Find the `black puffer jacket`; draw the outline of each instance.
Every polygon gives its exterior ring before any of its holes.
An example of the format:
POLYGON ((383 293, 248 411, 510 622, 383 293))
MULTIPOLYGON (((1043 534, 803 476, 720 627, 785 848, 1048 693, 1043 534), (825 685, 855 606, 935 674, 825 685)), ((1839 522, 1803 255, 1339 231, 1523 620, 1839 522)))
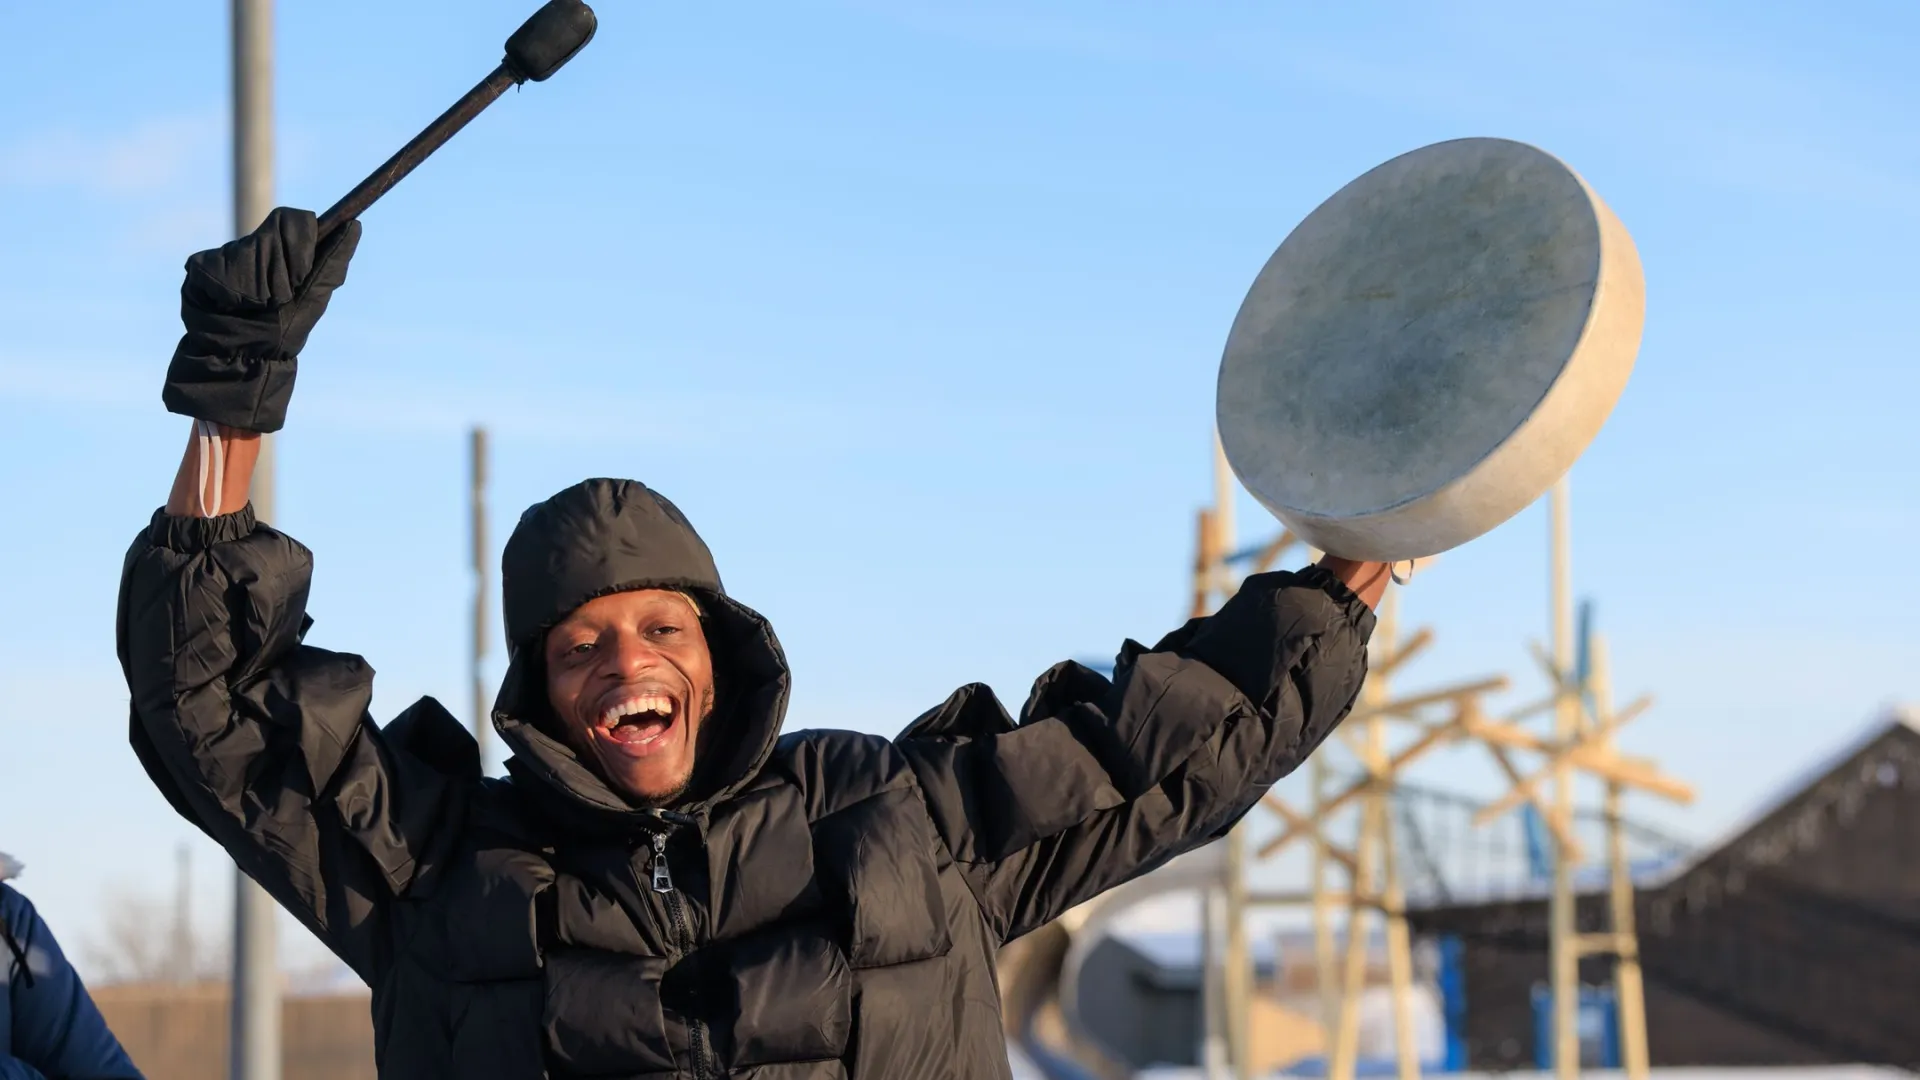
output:
POLYGON ((1372 613, 1324 570, 1257 575, 1214 617, 1189 623, 1149 650, 1128 641, 1112 681, 1071 662, 1042 675, 1016 725, 985 686, 965 686, 893 740, 832 730, 778 734, 789 689, 786 663, 768 623, 724 594, 705 547, 672 505, 636 483, 598 480, 576 486, 528 512, 507 549, 504 578, 513 661, 493 721, 513 752, 507 779, 482 779, 472 737, 431 698, 381 728, 366 714, 373 672, 361 658, 304 646, 310 553, 244 511, 208 521, 155 515, 127 555, 118 642, 132 697, 131 743, 161 792, 371 984, 381 1076, 406 1079, 571 1077, 948 1078, 1008 1076, 994 968, 996 948, 1082 902, 1220 834, 1331 731, 1358 693, 1372 613), (716 730, 687 801, 669 812, 632 809, 544 729, 536 645, 544 626, 591 595, 646 585, 687 587, 702 596, 720 691, 716 730), (654 859, 664 859, 672 890, 652 888, 654 859))

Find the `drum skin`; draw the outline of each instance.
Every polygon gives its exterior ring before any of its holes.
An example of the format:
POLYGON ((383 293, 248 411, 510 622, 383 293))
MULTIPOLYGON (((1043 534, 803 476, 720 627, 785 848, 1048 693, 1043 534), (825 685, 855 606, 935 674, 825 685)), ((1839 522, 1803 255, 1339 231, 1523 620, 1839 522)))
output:
POLYGON ((1544 494, 1587 448, 1610 414, 1631 375, 1644 324, 1644 278, 1629 233, 1586 182, 1558 159, 1532 146, 1504 139, 1473 138, 1437 143, 1390 160, 1343 187, 1297 226, 1261 269, 1230 330, 1219 372, 1216 416, 1224 452, 1243 486, 1298 537, 1328 553, 1352 559, 1395 561, 1435 555, 1487 533, 1544 494))

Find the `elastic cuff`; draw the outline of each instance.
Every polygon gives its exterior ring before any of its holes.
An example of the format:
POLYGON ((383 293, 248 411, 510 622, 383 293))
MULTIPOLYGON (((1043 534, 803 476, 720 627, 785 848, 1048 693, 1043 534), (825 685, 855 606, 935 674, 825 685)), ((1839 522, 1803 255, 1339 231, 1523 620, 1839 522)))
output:
POLYGON ((1340 606, 1349 619, 1360 625, 1373 615, 1372 609, 1356 594, 1346 582, 1320 564, 1311 564, 1293 573, 1294 580, 1301 585, 1322 589, 1340 606))
POLYGON ((201 552, 216 544, 239 540, 253 533, 258 523, 250 501, 234 512, 209 518, 169 515, 163 507, 155 511, 147 533, 149 542, 158 548, 185 553, 201 552))

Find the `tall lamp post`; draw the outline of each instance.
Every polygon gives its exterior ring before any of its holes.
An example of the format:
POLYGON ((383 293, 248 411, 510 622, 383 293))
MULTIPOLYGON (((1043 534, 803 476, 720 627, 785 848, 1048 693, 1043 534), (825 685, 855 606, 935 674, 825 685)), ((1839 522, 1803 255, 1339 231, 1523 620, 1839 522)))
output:
MULTIPOLYGON (((272 39, 272 0, 231 0, 233 186, 234 236, 246 235, 259 226, 273 206, 272 39)), ((229 1066, 229 1080, 279 1080, 281 1072, 280 989, 277 979, 276 905, 263 889, 236 868, 229 1066)), ((274 437, 264 435, 249 494, 256 514, 263 522, 274 519, 274 437)))

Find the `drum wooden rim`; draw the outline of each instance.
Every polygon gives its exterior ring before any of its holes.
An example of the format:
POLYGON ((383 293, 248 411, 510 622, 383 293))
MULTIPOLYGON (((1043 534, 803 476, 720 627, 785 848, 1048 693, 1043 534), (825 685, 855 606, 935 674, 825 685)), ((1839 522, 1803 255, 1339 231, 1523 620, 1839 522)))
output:
MULTIPOLYGON (((1377 167, 1341 190, 1346 192, 1383 169, 1416 156, 1483 149, 1536 155, 1563 171, 1584 197, 1599 253, 1592 272, 1591 299, 1570 351, 1525 418, 1451 479, 1384 505, 1330 512, 1290 501, 1273 478, 1301 463, 1264 460, 1257 455, 1271 450, 1271 440, 1250 429, 1256 422, 1245 400, 1247 378, 1232 379, 1232 364, 1252 364, 1241 332, 1262 280, 1250 289, 1223 354, 1215 414, 1230 465, 1248 491, 1295 534, 1316 548, 1349 558, 1392 561, 1430 556, 1463 544, 1497 527, 1539 498, 1572 466, 1602 429, 1631 375, 1641 341, 1645 314, 1643 270, 1629 232, 1586 180, 1555 156, 1511 140, 1479 139, 1432 144, 1377 167)), ((1267 265, 1272 268, 1288 247, 1284 242, 1267 265)))

